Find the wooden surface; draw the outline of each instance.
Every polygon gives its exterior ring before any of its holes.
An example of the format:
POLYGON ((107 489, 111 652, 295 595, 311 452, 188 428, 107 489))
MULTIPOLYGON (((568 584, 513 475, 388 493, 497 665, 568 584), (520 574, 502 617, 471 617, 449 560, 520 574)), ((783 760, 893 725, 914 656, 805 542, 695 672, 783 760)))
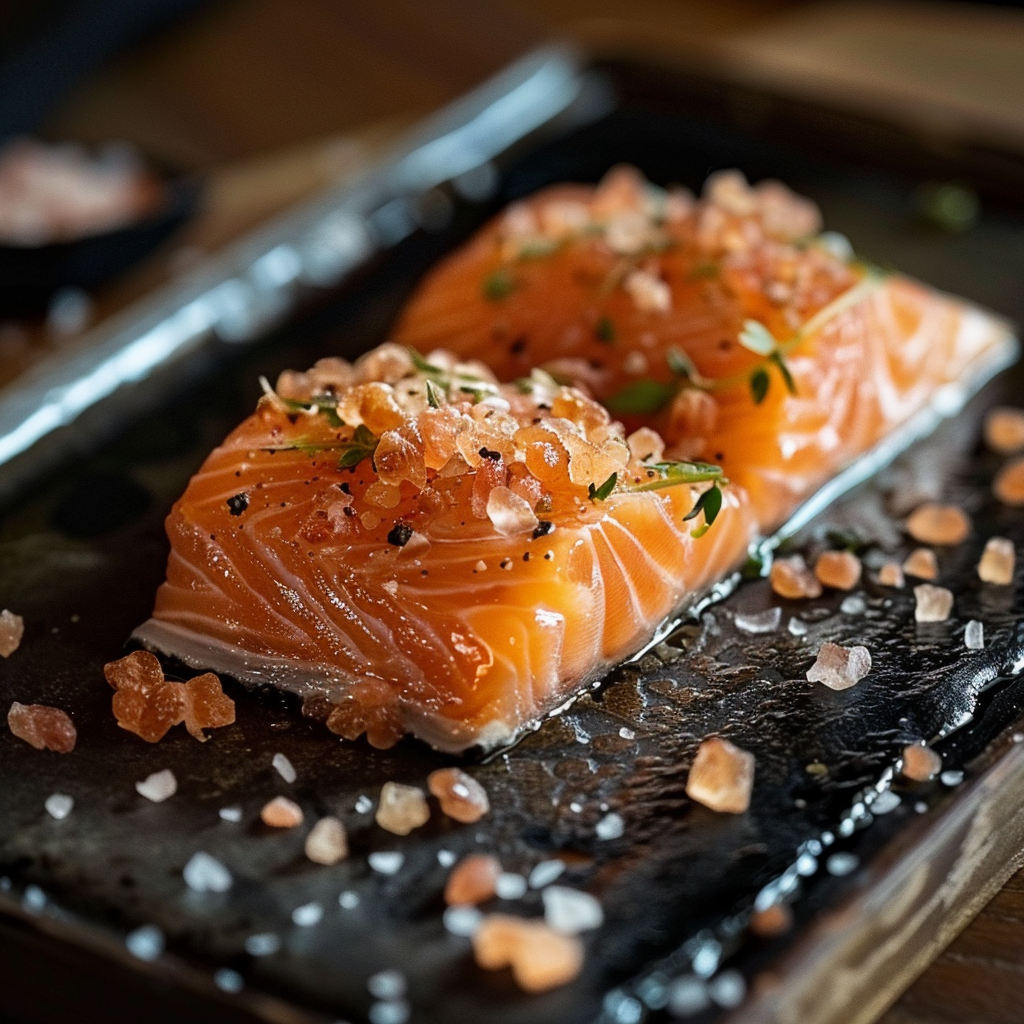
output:
MULTIPOLYGON (((126 136, 169 165, 206 171, 233 160, 239 166, 263 166, 261 155, 360 131, 384 119, 409 117, 452 98, 554 30, 571 33, 581 23, 614 37, 616 18, 656 26, 696 45, 742 33, 748 49, 762 27, 772 28, 774 20, 808 4, 722 0, 684 4, 674 0, 455 0, 377 0, 373 4, 327 0, 223 0, 198 17, 126 57, 79 90, 48 126, 53 135, 92 140, 126 136)), ((886 1024, 1017 1024, 1024 1019, 1024 874, 1019 872, 880 1020, 886 1024)), ((229 187, 221 200, 249 210, 241 192, 229 187)))

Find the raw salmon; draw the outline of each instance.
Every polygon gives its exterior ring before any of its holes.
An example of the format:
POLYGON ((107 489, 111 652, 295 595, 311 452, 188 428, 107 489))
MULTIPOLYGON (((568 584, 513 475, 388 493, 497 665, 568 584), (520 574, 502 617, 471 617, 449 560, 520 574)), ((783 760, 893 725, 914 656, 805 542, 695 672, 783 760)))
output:
POLYGON ((335 733, 386 748, 408 731, 447 751, 506 743, 648 641, 666 618, 741 561, 758 526, 744 489, 723 481, 717 467, 664 461, 661 439, 647 427, 628 434, 598 403, 538 372, 514 384, 499 384, 488 369, 435 350, 425 358, 387 344, 354 364, 326 359, 306 374, 286 373, 251 416, 210 455, 166 520, 173 551, 152 618, 135 633, 145 644, 202 668, 294 691, 335 733))
POLYGON ((1006 324, 963 301, 945 296, 904 277, 882 274, 857 261, 842 237, 822 233, 818 208, 774 181, 751 188, 737 171, 713 175, 699 200, 683 190, 662 191, 629 168, 618 168, 598 186, 556 186, 512 206, 430 273, 400 319, 393 340, 423 350, 442 344, 462 358, 482 359, 502 379, 511 379, 539 366, 597 398, 630 429, 650 425, 665 439, 668 457, 711 461, 749 492, 762 530, 771 533, 815 489, 925 407, 941 387, 973 372, 989 358, 1004 361, 1012 343, 1006 324))

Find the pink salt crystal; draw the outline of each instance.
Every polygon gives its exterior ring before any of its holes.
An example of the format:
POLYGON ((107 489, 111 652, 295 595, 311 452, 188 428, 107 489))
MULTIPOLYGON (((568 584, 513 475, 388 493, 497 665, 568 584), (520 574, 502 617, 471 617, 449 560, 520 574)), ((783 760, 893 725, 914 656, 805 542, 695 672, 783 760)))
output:
POLYGON ((927 781, 933 778, 942 770, 942 759, 939 754, 926 745, 914 744, 904 748, 902 755, 902 775, 914 781, 927 781))
POLYGON ((849 590, 856 586, 860 580, 862 572, 861 562, 856 556, 847 551, 826 551, 821 554, 816 563, 814 571, 817 578, 823 585, 843 590, 849 590))
POLYGON ((806 677, 810 682, 820 682, 833 690, 842 690, 853 686, 868 674, 872 666, 871 654, 865 646, 844 647, 827 641, 820 648, 815 663, 807 670, 806 677))
POLYGON ((900 565, 896 562, 887 562, 881 566, 878 576, 878 580, 881 585, 898 588, 902 588, 905 584, 904 572, 900 565))
POLYGON ((654 274, 644 270, 637 270, 628 274, 623 283, 624 288, 630 296, 636 308, 642 312, 655 313, 665 313, 671 309, 671 291, 667 283, 654 274))
POLYGON ((188 680, 184 685, 183 702, 183 715, 186 728, 191 735, 202 743, 208 739, 203 730, 209 728, 220 728, 234 723, 236 714, 234 701, 223 693, 222 685, 217 675, 209 672, 188 680))
POLYGON ((278 796, 266 803, 260 813, 261 820, 270 827, 287 829, 295 827, 301 824, 303 820, 303 813, 301 809, 294 801, 282 796, 278 796))
POLYGON ((429 775, 427 780, 429 791, 439 800, 443 814, 462 823, 474 823, 490 811, 488 793, 478 781, 459 768, 437 769, 429 775))
POLYGON ((537 993, 563 986, 578 976, 583 964, 583 947, 578 937, 559 934, 543 923, 494 913, 485 917, 472 939, 476 962, 482 969, 493 970, 511 966, 516 983, 527 992, 537 993))
POLYGON ((450 874, 444 890, 444 900, 449 905, 474 905, 485 902, 495 896, 497 879, 501 873, 501 866, 497 859, 491 855, 473 854, 460 861, 450 874))
POLYGON ((327 816, 319 820, 307 836, 304 847, 307 858, 315 863, 328 866, 333 865, 346 858, 349 852, 346 831, 342 822, 335 817, 327 816))
POLYGON ((495 529, 501 536, 512 536, 533 531, 537 526, 539 521, 528 501, 506 486, 500 485, 491 490, 487 500, 486 509, 487 515, 495 529))
POLYGON ((394 834, 405 836, 428 821, 430 812, 424 795, 420 788, 389 782, 383 785, 376 815, 377 825, 394 834))
POLYGON ((902 569, 908 574, 923 579, 935 579, 938 575, 938 567, 937 558, 932 550, 924 548, 917 548, 904 561, 902 569))
POLYGON ((954 599, 952 592, 945 588, 927 584, 922 584, 914 587, 915 602, 915 620, 922 623, 946 621, 951 611, 954 599))
POLYGON ((907 532, 916 540, 922 543, 936 545, 954 545, 962 543, 971 531, 971 520, 963 511, 955 506, 929 503, 920 506, 911 514, 906 523, 907 532))
POLYGON ((721 737, 711 737, 702 741, 695 757, 686 785, 686 793, 692 799, 715 811, 727 813, 742 814, 748 810, 754 775, 754 756, 721 737))
POLYGON ((778 559, 773 562, 770 572, 770 581, 773 591, 783 597, 793 599, 821 597, 822 588, 817 578, 809 571, 803 558, 797 555, 790 558, 778 559))
POLYGON ((1024 506, 1024 458, 1018 458, 1009 462, 997 475, 993 483, 993 491, 996 497, 1005 504, 1014 507, 1024 506))
POLYGON ((999 407, 990 411, 986 417, 984 427, 985 440, 989 447, 1002 454, 1010 454, 1024 449, 1024 410, 1008 407, 999 407))
POLYGON ((0 613, 0 657, 8 658, 19 646, 24 633, 24 621, 22 617, 4 608, 0 613))
POLYGON ((978 566, 978 574, 982 581, 1000 585, 1008 585, 1012 583, 1015 567, 1015 549, 1011 540, 999 537, 993 537, 988 540, 978 566))
POLYGON ((7 716, 8 726, 14 735, 40 750, 47 749, 61 753, 68 753, 74 750, 77 737, 76 728, 67 714, 59 709, 43 705, 24 705, 13 701, 7 716))
POLYGON ((775 903, 763 909, 756 910, 751 918, 749 927, 752 933, 763 938, 771 938, 786 934, 793 926, 793 913, 788 905, 781 903, 775 903))

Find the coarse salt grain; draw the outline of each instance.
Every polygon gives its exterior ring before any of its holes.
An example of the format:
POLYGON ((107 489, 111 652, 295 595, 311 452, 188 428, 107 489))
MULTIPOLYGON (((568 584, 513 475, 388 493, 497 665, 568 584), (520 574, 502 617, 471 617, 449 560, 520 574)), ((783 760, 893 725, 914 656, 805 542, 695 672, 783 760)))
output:
POLYGON ((828 873, 836 877, 840 877, 848 875, 855 871, 859 865, 859 859, 856 855, 846 852, 839 852, 829 856, 826 861, 826 869, 828 873))
POLYGON ((158 772, 150 774, 146 779, 135 783, 136 790, 140 795, 154 803, 159 803, 168 799, 177 792, 177 781, 171 769, 165 769, 158 772))
POLYGON ((411 1012, 411 1008, 406 1000, 396 1000, 394 1001, 382 1001, 372 1004, 367 1015, 369 1024, 407 1024, 411 1012))
POLYGON ((272 762, 272 766, 286 783, 291 784, 295 782, 297 777, 296 770, 286 755, 279 752, 273 755, 272 762))
POLYGON ((24 632, 24 621, 22 617, 13 613, 6 608, 0 612, 0 657, 7 658, 19 648, 24 632))
POLYGON ((506 486, 500 485, 492 489, 487 499, 486 512, 488 517, 498 534, 508 537, 531 532, 538 526, 539 521, 529 502, 506 486))
POLYGON ((47 813, 53 818, 57 820, 61 820, 67 817, 74 807, 74 799, 70 795, 55 793, 47 797, 44 806, 47 813))
POLYGON ((970 620, 965 627, 964 640, 966 648, 973 650, 979 650, 984 648, 984 630, 983 623, 977 620, 970 620))
POLYGON ((373 808, 373 803, 371 799, 365 795, 360 795, 357 799, 354 806, 355 811, 360 814, 365 814, 370 812, 373 808))
POLYGON ((900 565, 896 562, 891 561, 883 564, 879 570, 878 577, 878 582, 882 585, 897 588, 902 588, 905 584, 904 572, 900 565))
POLYGON ((1014 507, 1024 506, 1024 458, 1017 458, 1007 463, 997 475, 993 483, 993 491, 996 497, 1005 504, 1014 507))
POLYGON ((1012 583, 1015 569, 1015 548, 1012 541, 1006 538, 992 537, 987 541, 981 558, 978 565, 978 575, 982 581, 998 585, 1008 585, 1012 583))
POLYGON ((870 672, 872 665, 871 655, 867 648, 859 645, 848 648, 827 641, 820 647, 816 660, 805 675, 809 682, 819 682, 834 690, 843 690, 855 685, 870 672))
POLYGON ((665 313, 671 309, 671 291, 667 283, 652 273, 640 270, 629 273, 623 282, 623 287, 630 296, 636 308, 642 312, 665 313))
POLYGON ((10 707, 7 718, 8 725, 12 733, 38 750, 49 750, 60 753, 70 753, 75 747, 77 736, 76 728, 67 714, 62 710, 44 705, 23 705, 16 701, 10 707))
POLYGON ((904 562, 902 568, 906 574, 922 579, 935 580, 938 575, 938 565, 935 553, 929 549, 919 548, 913 551, 904 562))
POLYGON ((997 407, 987 414, 984 426, 984 436, 989 447, 1002 454, 1011 454, 1024 449, 1024 410, 1008 407, 997 407))
POLYGON ((961 770, 948 770, 940 772, 940 780, 942 784, 948 787, 955 787, 964 781, 964 772, 961 770))
POLYGON ((477 964, 483 969, 495 971, 510 966, 517 984, 527 992, 538 993, 563 986, 575 978, 580 972, 583 962, 583 948, 578 938, 559 934, 541 922, 495 914, 486 916, 473 936, 473 949, 477 964))
POLYGON ((425 796, 420 788, 387 781, 383 786, 376 814, 376 821, 379 826, 394 834, 404 836, 429 821, 430 813, 425 796))
POLYGON ((230 871, 219 861, 202 850, 193 855, 183 869, 183 877, 188 887, 194 891, 203 893, 208 892, 224 892, 230 889, 233 881, 230 871))
POLYGON ((453 866, 458 858, 455 852, 447 849, 441 849, 437 851, 437 860, 440 865, 445 868, 449 868, 453 866))
POLYGON ((942 757, 935 751, 924 744, 913 744, 905 747, 902 753, 902 764, 901 771, 904 776, 914 781, 924 782, 934 778, 942 769, 942 757))
POLYGON ((442 919, 444 926, 449 933, 462 937, 471 937, 479 927, 483 919, 483 914, 479 909, 473 906, 450 906, 444 911, 442 919))
POLYGON ((907 532, 917 541, 924 544, 949 546, 962 543, 971 532, 971 520, 962 510, 955 506, 927 503, 917 508, 908 518, 906 524, 907 532))
POLYGON ((822 586, 816 577, 811 573, 802 557, 797 555, 789 558, 777 559, 773 562, 769 575, 770 583, 774 592, 785 598, 791 599, 814 598, 820 597, 822 593, 822 586))
POLYGON ((378 972, 367 979, 367 990, 375 999, 389 1001, 400 999, 405 995, 407 986, 405 977, 400 971, 393 969, 378 972))
POLYGON ((619 838, 624 834, 625 826, 624 819, 617 812, 609 812, 602 817, 597 823, 595 827, 595 833, 598 839, 605 841, 619 838))
POLYGON ((522 898, 527 891, 527 880, 520 874, 508 872, 502 872, 495 881, 495 895, 502 900, 514 900, 522 898))
POLYGON ((326 816, 317 821, 305 840, 304 851, 308 859, 316 863, 327 866, 334 865, 347 857, 349 852, 346 831, 342 822, 333 816, 326 816))
POLYGON ((316 902, 310 902, 295 908, 292 912, 291 919, 295 925, 301 927, 311 927, 316 925, 322 920, 324 911, 322 905, 316 902))
POLYGON ((294 828, 303 822, 303 811, 294 801, 282 796, 277 796, 266 803, 261 810, 260 815, 262 821, 270 827, 286 829, 294 828))
POLYGON ((843 599, 840 605, 840 611, 845 614, 854 615, 862 614, 866 611, 867 605, 863 597, 856 595, 849 595, 843 599))
POLYGON ((443 814, 462 823, 474 823, 490 811, 488 793, 477 780, 459 768, 444 768, 430 773, 427 780, 429 791, 439 800, 443 814))
POLYGON ((473 905, 485 902, 495 896, 496 884, 501 873, 501 865, 494 856, 483 854, 471 854, 459 862, 448 877, 444 891, 445 902, 449 905, 473 905))
POLYGON ((375 851, 368 854, 368 862, 372 870, 382 875, 394 875, 401 869, 405 859, 404 854, 398 851, 375 851))
POLYGON ((141 960, 149 962, 156 960, 162 953, 165 947, 165 939, 162 931, 158 926, 151 924, 145 924, 130 932, 125 938, 125 946, 132 955, 141 960))
POLYGON ((220 818, 225 821, 237 823, 241 821, 242 817, 242 808, 234 806, 220 808, 218 813, 220 818))
POLYGON ((793 914, 788 905, 781 903, 775 903, 765 908, 756 910, 751 917, 749 926, 754 935, 764 938, 775 937, 786 933, 792 928, 793 920, 793 914))
POLYGON ((890 813, 901 805, 901 799, 899 795, 891 790, 887 789, 877 795, 870 805, 870 810, 873 815, 884 815, 890 813))
POLYGON ((927 584, 920 584, 914 588, 915 602, 915 620, 920 623, 939 622, 948 620, 952 607, 954 598, 952 592, 945 588, 927 584))
POLYGON ((539 889, 557 880, 566 870, 566 864, 560 859, 551 859, 537 863, 530 872, 528 880, 530 888, 539 889))
POLYGON ((801 637, 806 635, 808 631, 807 625, 800 619, 796 617, 792 617, 789 621, 787 628, 791 635, 801 637))
POLYGON ((768 610, 755 613, 749 613, 737 612, 734 618, 734 625, 741 631, 753 634, 759 634, 777 631, 780 624, 782 611, 781 607, 776 606, 768 610))
POLYGON ((721 737, 709 737, 700 744, 687 780, 686 793, 693 800, 717 812, 737 814, 745 813, 749 806, 754 776, 754 756, 721 737))
POLYGON ((842 590, 850 590, 860 581, 862 570, 861 562, 856 556, 847 551, 825 551, 819 557, 815 565, 814 571, 817 578, 823 585, 842 590))
POLYGON ((708 982, 708 991, 711 998, 717 1005, 725 1009, 733 1009, 740 1005, 746 993, 746 982, 742 974, 734 970, 728 970, 721 973, 708 982))
POLYGON ((235 994, 241 991, 244 987, 244 979, 240 973, 230 968, 220 968, 215 971, 213 978, 214 983, 219 989, 229 994, 235 994))
POLYGON ((355 891, 348 890, 340 893, 338 899, 339 905, 342 909, 351 910, 355 909, 360 904, 360 897, 355 891))
POLYGON ((281 938, 275 933, 257 933, 246 937, 244 944, 244 950, 250 955, 256 957, 268 956, 278 952, 281 946, 281 938))
POLYGON ((598 900, 588 893, 563 886, 551 885, 542 890, 545 922, 555 931, 567 935, 575 935, 585 931, 599 928, 603 923, 603 910, 598 900))

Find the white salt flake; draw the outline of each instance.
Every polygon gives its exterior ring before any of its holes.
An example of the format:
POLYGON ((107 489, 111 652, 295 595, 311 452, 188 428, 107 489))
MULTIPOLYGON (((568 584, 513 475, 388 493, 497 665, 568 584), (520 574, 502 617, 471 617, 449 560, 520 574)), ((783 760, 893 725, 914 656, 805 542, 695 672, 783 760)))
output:
POLYGON ((921 584, 914 587, 915 603, 915 618, 917 622, 921 623, 947 621, 953 605, 954 596, 948 589, 930 584, 921 584))
POLYGON ((939 777, 942 784, 948 787, 955 787, 964 781, 964 772, 961 770, 954 770, 950 769, 942 772, 939 777))
POLYGON ((409 1018, 410 1012, 409 1004, 405 1000, 377 1002, 371 1006, 368 1016, 370 1024, 406 1024, 409 1018))
POLYGON ((603 911, 598 900, 588 893, 563 886, 551 885, 543 890, 542 897, 545 913, 545 921, 553 930, 568 935, 573 935, 600 927, 603 922, 603 911))
POLYGON ((355 811, 360 814, 364 814, 368 813, 372 810, 374 805, 372 800, 365 795, 360 795, 356 801, 355 806, 355 811))
POLYGON ((796 617, 792 617, 789 621, 788 625, 788 629, 791 634, 795 636, 803 636, 807 634, 808 628, 806 624, 800 619, 796 617))
POLYGON ((777 606, 765 611, 754 613, 736 613, 734 620, 735 627, 744 632, 755 634, 774 632, 778 629, 781 621, 782 609, 777 606))
POLYGON ((244 986, 244 979, 240 973, 230 968, 220 968, 215 972, 213 977, 214 983, 218 988, 226 993, 233 994, 240 992, 244 986))
POLYGON ((154 803, 159 803, 165 801, 177 792, 177 779, 169 768, 151 774, 144 780, 135 783, 135 788, 140 795, 154 803))
POLYGON ((334 865, 348 856, 348 845, 346 832, 341 821, 333 816, 326 816, 317 822, 305 840, 304 851, 308 859, 316 863, 327 866, 334 865))
POLYGON ((367 990, 376 1000, 391 1001, 399 999, 405 995, 406 989, 406 979, 400 971, 393 969, 381 971, 371 976, 367 981, 367 990))
POLYGON ((32 911, 40 911, 45 907, 47 900, 45 893, 39 886, 30 884, 25 888, 22 900, 22 904, 25 909, 32 911))
POLYGON ((183 878, 190 889, 197 892, 225 892, 231 888, 233 880, 230 871, 219 861, 210 855, 202 851, 197 851, 183 868, 183 878))
POLYGON ((502 872, 495 881, 495 893, 498 898, 505 900, 513 900, 521 898, 527 892, 527 880, 520 874, 502 872))
POLYGON ((984 630, 983 623, 977 620, 970 620, 965 627, 964 638, 965 645, 968 649, 979 650, 984 648, 984 630))
POLYGON ((829 856, 826 862, 826 869, 832 875, 838 877, 848 875, 855 871, 859 865, 859 859, 855 854, 844 852, 839 852, 829 856))
POLYGON ((54 793, 47 798, 44 805, 46 812, 53 818, 57 820, 61 820, 67 817, 74 807, 74 798, 66 794, 54 793))
POLYGON ((618 731, 619 736, 623 739, 628 740, 634 740, 636 736, 635 731, 623 725, 618 731))
POLYGON ((737 970, 724 971, 709 982, 708 991, 711 998, 718 1006, 727 1009, 735 1008, 742 1002, 746 992, 746 982, 744 978, 737 970))
POLYGON ((281 946, 281 940, 279 936, 273 933, 259 933, 248 936, 245 940, 244 947, 246 952, 250 955, 256 957, 268 956, 278 952, 281 946))
POLYGON ((565 863, 558 859, 551 859, 537 863, 529 874, 529 887, 535 889, 540 889, 556 881, 564 872, 566 868, 565 863))
POLYGON ((852 595, 843 599, 840 605, 840 611, 845 614, 854 615, 863 614, 867 607, 865 600, 861 597, 857 595, 852 595))
POLYGON ((236 823, 242 821, 242 808, 235 806, 228 806, 220 809, 218 813, 220 818, 225 821, 236 823))
POLYGON ((341 893, 338 900, 339 904, 343 909, 350 910, 354 909, 360 904, 360 897, 356 892, 348 890, 341 893))
POLYGON ((876 815, 885 815, 896 809, 901 803, 901 797, 891 790, 885 790, 877 795, 870 805, 870 811, 876 815))
POLYGON ((394 875, 401 869, 405 859, 404 854, 398 851, 376 851, 368 854, 368 861, 371 868, 378 873, 386 875, 394 875))
POLYGON ((445 849, 440 849, 437 853, 437 860, 440 866, 445 868, 449 868, 453 866, 457 860, 457 856, 453 851, 445 849))
POLYGON ((816 661, 806 673, 806 678, 811 682, 820 682, 834 690, 842 690, 853 686, 870 672, 872 665, 871 655, 865 646, 845 647, 826 641, 819 650, 816 661))
POLYGON ((483 913, 477 907, 456 905, 447 907, 443 915, 443 925, 450 934, 462 937, 472 937, 478 929, 483 919, 483 913))
POLYGON ((282 753, 279 752, 274 754, 272 761, 272 766, 278 773, 286 783, 291 784, 295 782, 297 777, 296 771, 289 759, 282 753))
POLYGON ((322 905, 316 902, 311 902, 295 908, 292 912, 291 917, 294 924, 300 927, 311 927, 317 924, 322 920, 324 911, 322 905))
POLYGON ((618 814, 614 812, 610 812, 598 821, 595 827, 595 832, 599 840, 610 840, 619 838, 624 834, 625 824, 623 818, 618 814))
POLYGON ((133 956, 145 961, 153 961, 161 955, 165 947, 165 938, 160 928, 152 924, 146 924, 137 928, 128 934, 125 939, 125 946, 133 956))
POLYGON ((692 1016, 706 1009, 711 1004, 706 984, 702 978, 690 975, 678 978, 670 984, 668 991, 668 1009, 673 1016, 679 1018, 692 1016))

